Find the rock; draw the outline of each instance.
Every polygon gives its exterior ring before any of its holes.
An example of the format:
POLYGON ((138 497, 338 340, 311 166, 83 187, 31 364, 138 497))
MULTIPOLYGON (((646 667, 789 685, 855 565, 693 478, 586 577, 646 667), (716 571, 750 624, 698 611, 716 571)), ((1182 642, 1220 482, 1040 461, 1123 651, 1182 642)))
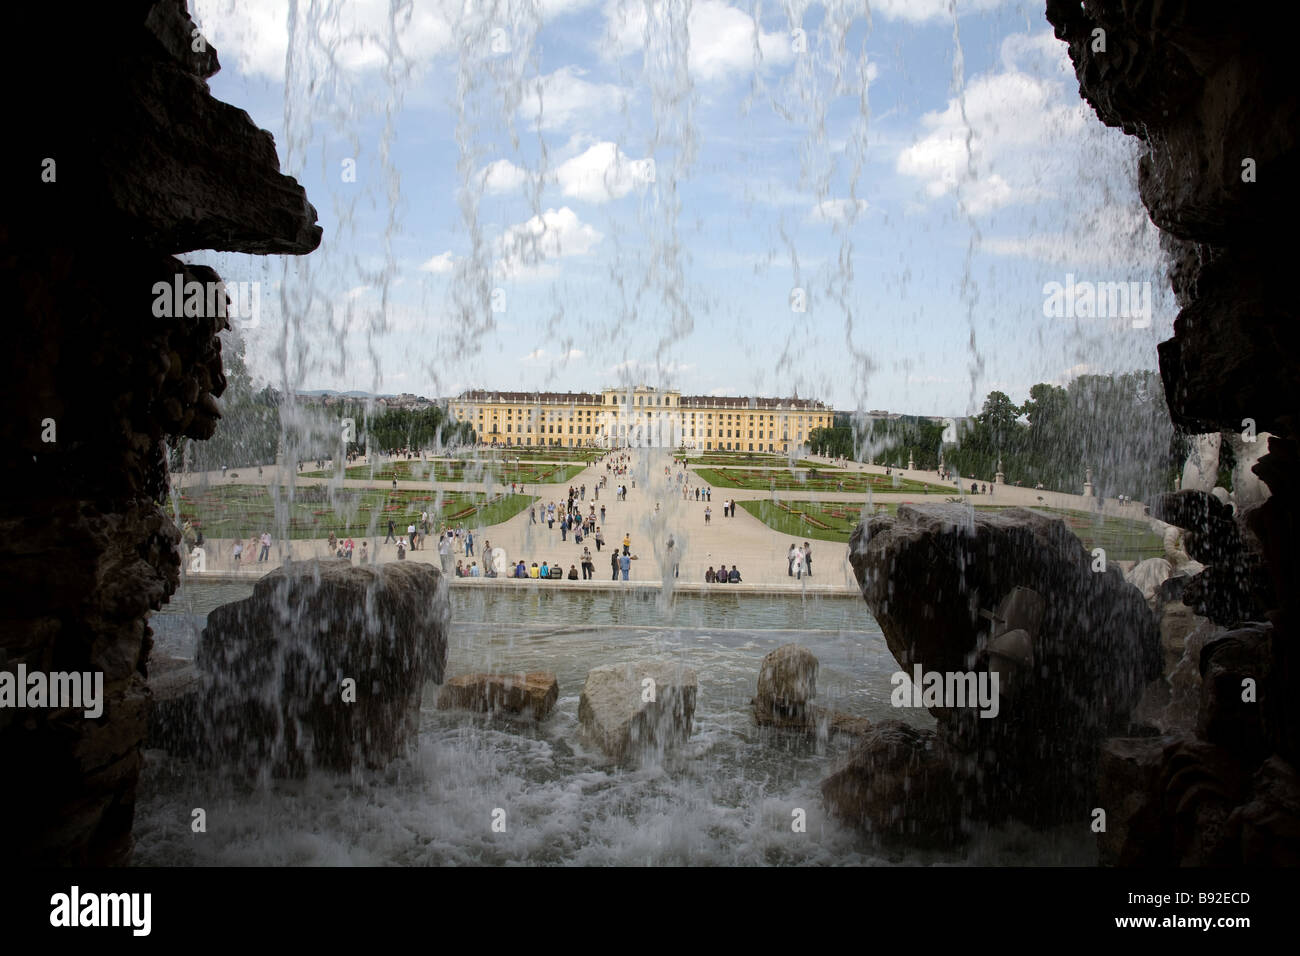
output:
POLYGON ((1180 603, 1169 603, 1162 608, 1160 622, 1160 639, 1164 657, 1164 672, 1166 676, 1170 675, 1183 657, 1187 636, 1200 624, 1208 619, 1196 616, 1189 607, 1180 603))
POLYGON ((1225 629, 1204 618, 1194 617, 1195 625, 1184 638, 1182 655, 1168 675, 1169 695, 1166 707, 1153 721, 1166 732, 1180 732, 1189 736, 1194 733, 1201 704, 1201 651, 1207 643, 1226 633, 1225 629))
MULTIPOLYGON (((216 399, 226 390, 219 333, 229 325, 224 315, 160 317, 154 310, 156 282, 218 280, 208 267, 184 264, 168 253, 196 249, 299 253, 315 248, 321 233, 302 187, 280 171, 273 140, 242 110, 215 100, 206 82, 219 66, 210 44, 195 50, 194 25, 182 0, 145 0, 107 10, 95 21, 87 71, 51 67, 33 87, 26 58, 2 65, 10 89, 28 89, 6 116, 14 147, 4 154, 12 188, 0 213, 0 281, 11 309, 11 336, 1 362, 0 414, 4 421, 57 424, 57 438, 42 427, 13 428, 0 449, 0 466, 13 493, 0 502, 0 532, 10 544, 0 558, 0 656, 32 667, 104 674, 104 713, 98 718, 51 713, 0 726, 0 748, 8 768, 20 767, 24 784, 0 795, 0 817, 15 824, 7 855, 15 866, 108 866, 128 863, 142 745, 150 728, 150 612, 162 606, 178 587, 180 559, 168 502, 168 447, 212 437, 220 417, 216 399)), ((10 10, 7 24, 36 63, 57 64, 70 48, 67 10, 30 3, 10 10)), ((258 268, 245 261, 232 280, 266 281, 258 268)))
MULTIPOLYGON (((1300 524, 1300 424, 1293 397, 1300 392, 1300 369, 1293 331, 1300 311, 1288 281, 1293 253, 1276 235, 1291 228, 1300 209, 1300 89, 1288 82, 1290 35, 1260 28, 1252 10, 1211 7, 1185 0, 1153 4, 1047 0, 1046 14, 1058 37, 1067 43, 1082 95, 1103 121, 1141 139, 1138 190, 1171 260, 1170 281, 1180 309, 1170 338, 1157 346, 1170 419, 1184 432, 1227 434, 1241 472, 1252 474, 1269 489, 1267 499, 1250 480, 1233 481, 1241 521, 1206 488, 1185 492, 1188 515, 1166 519, 1188 529, 1188 553, 1206 566, 1182 592, 1185 603, 1235 636, 1216 640, 1204 648, 1205 680, 1195 685, 1205 696, 1198 727, 1226 746, 1199 741, 1199 749, 1168 754, 1166 803, 1176 835, 1158 865, 1294 861, 1294 768, 1300 758, 1300 588, 1300 553, 1295 544, 1300 524), (1266 666, 1269 685, 1260 684, 1258 728, 1241 700, 1240 679, 1266 666), (1261 619, 1273 627, 1268 641, 1239 634, 1261 619), (1249 827, 1247 808, 1262 822, 1258 830, 1249 827), (1111 40, 1104 50, 1094 40, 1102 34, 1111 40), (1257 445, 1270 432, 1265 455, 1257 445), (1268 183, 1255 172, 1272 169, 1268 183)), ((1175 706, 1187 662, 1185 657, 1173 674, 1175 706)), ((1186 638, 1189 654, 1198 642, 1199 627, 1186 638)))
POLYGON ((879 837, 901 837, 920 844, 950 845, 961 836, 964 785, 936 732, 918 729, 902 722, 890 720, 875 726, 820 786, 827 810, 847 823, 879 837))
POLYGON ((450 613, 446 581, 433 566, 416 562, 354 567, 347 561, 289 563, 259 579, 250 598, 211 611, 196 654, 196 664, 207 678, 204 706, 213 723, 213 741, 219 755, 250 770, 268 767, 278 774, 302 775, 312 765, 343 771, 359 765, 377 768, 406 751, 416 733, 424 684, 443 680, 450 613))
POLYGON ((757 696, 754 701, 755 712, 767 714, 775 721, 801 722, 808 716, 810 703, 816 692, 817 658, 807 648, 791 643, 777 648, 764 657, 760 667, 757 696))
POLYGON ((980 513, 959 505, 904 505, 895 516, 877 515, 853 533, 849 556, 864 597, 902 670, 963 674, 998 673, 1000 707, 996 718, 983 718, 976 707, 932 707, 946 752, 974 755, 990 770, 980 801, 992 818, 1063 819, 1083 811, 1100 741, 1117 727, 1125 727, 1148 682, 1160 676, 1162 664, 1155 619, 1141 594, 1125 582, 1116 568, 1093 573, 1091 556, 1062 521, 1019 508, 980 513))
POLYGON ((555 674, 548 672, 530 672, 513 674, 471 674, 452 678, 443 685, 437 704, 439 709, 464 709, 482 712, 503 712, 513 714, 529 714, 536 720, 543 720, 549 715, 558 699, 558 684, 555 674))
POLYGON ((1148 865, 1166 860, 1171 853, 1161 820, 1164 814, 1161 780, 1168 757, 1181 738, 1170 736, 1153 737, 1115 737, 1105 741, 1099 753, 1098 807, 1106 812, 1105 829, 1096 833, 1100 859, 1103 865, 1128 867, 1148 865))
POLYGON ((205 731, 202 713, 204 686, 203 677, 191 661, 155 655, 150 662, 149 688, 153 699, 147 742, 150 747, 163 749, 175 755, 185 756, 201 753, 205 748, 205 731))
POLYGON ((1199 737, 1223 747, 1253 766, 1268 754, 1261 701, 1269 695, 1269 679, 1271 626, 1266 624, 1239 629, 1217 636, 1205 643, 1200 654, 1201 689, 1197 731, 1199 737))
POLYGON ((578 717, 585 733, 610 756, 618 760, 632 759, 685 741, 690 733, 698 687, 695 670, 666 662, 644 661, 635 663, 606 665, 590 670, 580 699, 578 717))
POLYGON ((1253 799, 1235 811, 1230 823, 1239 840, 1241 848, 1241 865, 1264 867, 1300 867, 1300 778, 1294 766, 1278 756, 1272 756, 1262 764, 1252 780, 1253 799))

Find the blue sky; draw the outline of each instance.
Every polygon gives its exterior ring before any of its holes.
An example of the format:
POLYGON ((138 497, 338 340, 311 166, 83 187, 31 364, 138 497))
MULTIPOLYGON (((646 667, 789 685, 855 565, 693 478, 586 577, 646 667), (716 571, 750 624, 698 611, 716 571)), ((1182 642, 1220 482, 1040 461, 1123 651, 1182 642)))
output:
POLYGON ((1101 125, 1081 100, 1063 45, 1053 38, 1039 3, 896 0, 866 3, 760 5, 704 0, 693 4, 638 0, 415 0, 393 12, 380 0, 337 3, 327 14, 300 8, 290 31, 287 0, 191 0, 191 11, 224 65, 210 87, 274 134, 284 170, 302 181, 325 229, 321 249, 309 257, 187 256, 216 266, 228 281, 261 281, 263 302, 258 324, 243 330, 252 371, 277 386, 447 395, 468 387, 580 391, 640 381, 693 393, 799 395, 854 408, 958 415, 973 412, 994 387, 1021 401, 1036 381, 1064 382, 1076 374, 1156 367, 1155 344, 1169 335, 1174 314, 1154 233, 1135 194, 1135 144, 1101 125), (1149 328, 1118 317, 1044 316, 1045 283, 1149 281, 1155 306, 1149 328))

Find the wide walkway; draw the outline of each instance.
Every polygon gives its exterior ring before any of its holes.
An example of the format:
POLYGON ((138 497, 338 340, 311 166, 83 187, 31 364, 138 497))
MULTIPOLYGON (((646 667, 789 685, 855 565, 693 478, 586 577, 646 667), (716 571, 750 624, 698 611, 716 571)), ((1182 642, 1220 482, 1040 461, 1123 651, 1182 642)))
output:
MULTIPOLYGON (((815 591, 857 589, 844 544, 810 539, 813 577, 804 581, 788 575, 786 556, 792 539, 767 527, 741 507, 733 517, 723 517, 723 502, 730 497, 740 501, 770 498, 769 491, 714 488, 710 502, 683 499, 670 450, 632 449, 630 474, 620 479, 600 461, 585 468, 567 484, 529 485, 525 493, 539 497, 536 523, 527 510, 499 525, 475 528, 475 555, 455 554, 451 563, 477 561, 482 567, 484 547, 503 548, 509 561, 560 563, 566 573, 572 564, 580 570, 583 547, 591 548, 597 581, 612 581, 611 557, 627 533, 631 540, 631 583, 657 584, 677 570, 679 583, 702 584, 707 567, 738 566, 744 583, 752 585, 786 586, 815 591), (562 501, 569 484, 588 488, 581 511, 607 509, 602 526, 606 545, 599 553, 591 536, 577 546, 570 534, 562 541, 558 524, 550 529, 543 520, 542 504, 562 501), (621 482, 628 486, 627 501, 619 501, 613 489, 621 482), (608 485, 596 492, 601 476, 608 476, 608 485), (671 563, 667 542, 675 542, 671 563), (712 509, 706 524, 705 507, 712 509)), ((237 568, 230 555, 232 540, 208 540, 207 569, 211 574, 257 576, 279 565, 283 560, 330 556, 324 538, 274 542, 270 560, 259 564, 247 555, 237 568)), ((999 484, 990 495, 972 496, 973 503, 1091 510, 1099 507, 1104 513, 1141 519, 1143 506, 999 484)), ((174 477, 179 486, 271 483, 278 480, 277 468, 266 466, 259 477, 256 467, 235 469, 223 479, 220 472, 174 477)), ((792 491, 778 493, 786 500, 844 501, 861 505, 864 493, 792 491)), ((873 502, 943 502, 944 494, 875 493, 873 502)), ((369 552, 382 562, 396 560, 396 545, 384 542, 384 530, 369 540, 369 552)), ((408 553, 406 559, 439 564, 436 533, 425 540, 426 548, 408 553)), ((502 491, 499 485, 488 488, 481 483, 439 483, 433 486, 446 491, 502 491)), ((901 477, 939 484, 933 472, 896 470, 901 477)), ((848 469, 883 475, 885 468, 849 462, 848 469)), ((429 481, 397 481, 398 489, 429 489, 429 481)), ((298 477, 298 484, 325 484, 339 479, 298 477)), ((343 487, 373 487, 366 480, 343 480, 343 487)), ((692 490, 699 481, 689 466, 685 478, 692 490)), ((813 459, 832 467, 830 459, 813 459)), ((362 539, 354 538, 359 555, 362 539)))

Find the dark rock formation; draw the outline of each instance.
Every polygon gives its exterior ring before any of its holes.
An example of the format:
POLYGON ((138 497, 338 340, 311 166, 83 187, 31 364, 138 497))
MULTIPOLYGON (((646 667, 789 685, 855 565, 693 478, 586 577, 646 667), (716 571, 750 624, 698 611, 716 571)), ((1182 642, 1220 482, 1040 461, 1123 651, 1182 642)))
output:
POLYGON ((419 707, 426 682, 440 683, 444 673, 450 612, 445 580, 430 564, 406 562, 359 568, 346 561, 292 563, 261 577, 248 599, 218 607, 209 615, 195 661, 206 682, 202 710, 210 725, 210 744, 218 757, 247 769, 300 776, 313 766, 342 771, 356 766, 379 767, 405 752, 418 731, 419 707))
POLYGON ((228 320, 214 313, 170 319, 154 315, 155 282, 217 280, 210 268, 184 265, 172 254, 202 248, 252 252, 309 253, 320 240, 314 212, 296 181, 280 174, 273 142, 244 112, 212 99, 204 79, 218 68, 210 47, 197 51, 183 0, 135 0, 105 10, 80 55, 67 59, 79 28, 57 4, 22 4, 9 11, 8 25, 27 53, 4 66, 12 99, 4 155, 7 195, 0 217, 0 293, 8 305, 10 340, 1 360, 0 414, 8 426, 0 454, 6 489, 0 497, 0 527, 7 544, 0 561, 0 648, 9 664, 45 671, 103 672, 106 703, 102 716, 91 720, 74 711, 36 711, 0 728, 0 756, 6 777, 22 784, 2 788, 0 816, 15 822, 16 863, 111 864, 128 859, 141 748, 150 715, 145 679, 151 640, 145 617, 169 598, 179 582, 178 532, 160 504, 168 491, 163 442, 169 437, 208 438, 218 423, 216 402, 225 387, 218 334, 228 320), (32 61, 51 64, 36 83, 27 71, 32 61))
POLYGON ((1247 547, 1248 532, 1235 521, 1232 507, 1208 493, 1191 489, 1159 496, 1151 506, 1152 516, 1184 529, 1184 542, 1188 555, 1206 567, 1185 583, 1180 599, 1198 613, 1226 627, 1246 619, 1261 617, 1273 594, 1261 555, 1247 547))
MULTIPOLYGON (((1063 521, 1023 509, 977 513, 960 505, 900 506, 896 516, 876 515, 850 539, 850 559, 864 596, 903 672, 964 672, 998 676, 997 713, 985 717, 977 706, 930 706, 940 725, 935 738, 952 774, 970 781, 969 814, 994 821, 1011 817, 1033 822, 1085 817, 1099 743, 1108 735, 1125 728, 1146 684, 1160 674, 1162 660, 1154 617, 1139 591, 1126 583, 1116 568, 1094 573, 1090 555, 1063 521)), ((926 799, 922 792, 909 797, 914 806, 926 799)), ((947 789, 935 797, 946 805, 947 789)))
POLYGON ((907 839, 909 843, 949 846, 962 836, 963 813, 970 807, 962 791, 972 785, 970 778, 954 773, 954 767, 962 758, 949 753, 939 735, 932 731, 920 730, 900 721, 886 721, 871 729, 844 762, 820 785, 824 803, 833 814, 875 836, 907 839))
MULTIPOLYGON (((1170 278, 1180 309, 1172 338, 1158 347, 1166 397, 1175 424, 1191 432, 1269 432, 1268 451, 1251 470, 1268 486, 1271 497, 1234 522, 1204 495, 1167 496, 1160 502, 1171 522, 1188 529, 1189 553, 1210 566, 1187 587, 1182 599, 1235 633, 1203 649, 1203 695, 1197 732, 1219 742, 1214 759, 1199 760, 1207 785, 1181 789, 1176 813, 1152 816, 1145 832, 1147 863, 1271 862, 1292 859, 1300 824, 1294 769, 1300 759, 1300 578, 1296 546, 1300 529, 1300 435, 1300 355, 1294 336, 1298 309, 1292 287, 1292 249, 1276 237, 1287 234, 1300 211, 1300 91, 1293 81, 1289 34, 1275 28, 1252 7, 1207 5, 1189 0, 1152 4, 1102 0, 1047 0, 1047 17, 1069 49, 1083 96, 1102 121, 1142 140, 1139 191, 1172 259, 1170 278), (1179 839, 1188 818, 1214 823, 1194 845, 1179 839), (1241 677, 1260 672, 1258 704, 1241 702, 1241 677), (1263 833, 1278 834, 1284 845, 1276 854, 1265 847, 1263 833), (1249 619, 1266 620, 1270 627, 1240 631, 1249 619), (1093 41, 1099 30, 1107 37, 1104 51, 1093 41), (1218 821, 1231 806, 1232 827, 1218 821)), ((1173 780, 1184 751, 1151 754, 1153 779, 1173 780)), ((1215 745, 1203 737, 1187 746, 1200 752, 1215 745)))

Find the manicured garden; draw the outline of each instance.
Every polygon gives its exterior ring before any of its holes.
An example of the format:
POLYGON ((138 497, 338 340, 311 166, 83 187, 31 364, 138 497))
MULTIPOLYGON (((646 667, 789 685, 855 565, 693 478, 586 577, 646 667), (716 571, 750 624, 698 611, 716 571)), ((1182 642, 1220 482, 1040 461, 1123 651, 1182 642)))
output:
MULTIPOLYGON (((770 527, 794 540, 815 539, 846 543, 854 528, 860 523, 865 506, 834 502, 788 501, 782 502, 759 500, 737 502, 740 506, 770 527)), ((1104 548, 1109 561, 1125 560, 1138 561, 1163 555, 1163 540, 1143 521, 1051 508, 1034 508, 1039 511, 1062 518, 1089 551, 1097 547, 1104 548)), ((896 513, 898 503, 876 504, 876 513, 896 513)), ((976 505, 977 510, 1000 510, 1008 506, 976 505)))
POLYGON ((935 494, 953 495, 955 491, 953 487, 888 476, 822 468, 801 470, 752 468, 695 469, 700 480, 715 487, 757 490, 772 490, 837 491, 864 493, 869 489, 878 493, 935 494))
MULTIPOLYGON (((483 460, 438 459, 431 461, 400 461, 376 463, 372 474, 372 465, 366 464, 346 468, 344 476, 349 479, 371 480, 388 482, 394 479, 456 483, 493 481, 498 484, 520 483, 525 484, 554 483, 566 483, 582 471, 584 466, 577 464, 561 464, 519 463, 483 460)), ((333 471, 304 472, 304 477, 332 477, 333 471)))
MULTIPOLYGON (((399 532, 404 533, 407 525, 418 520, 421 511, 429 511, 432 525, 490 526, 510 519, 533 501, 533 496, 504 494, 488 497, 480 493, 357 489, 330 489, 322 485, 297 487, 293 503, 283 502, 289 513, 288 537, 293 538, 322 538, 330 535, 385 535, 390 518, 399 532)), ((190 488, 180 492, 180 524, 188 521, 208 538, 247 538, 265 531, 278 535, 273 486, 233 485, 204 489, 190 488)))
POLYGON ((478 448, 458 456, 485 461, 513 461, 517 459, 521 462, 577 462, 590 463, 600 458, 607 453, 606 449, 552 446, 512 446, 494 448, 478 448))
MULTIPOLYGON (((689 465, 707 466, 712 465, 735 467, 767 467, 772 468, 791 467, 789 459, 785 456, 777 454, 737 453, 707 451, 698 455, 687 455, 687 461, 689 465)), ((798 459, 792 467, 813 468, 820 467, 817 462, 806 459, 798 459)))

